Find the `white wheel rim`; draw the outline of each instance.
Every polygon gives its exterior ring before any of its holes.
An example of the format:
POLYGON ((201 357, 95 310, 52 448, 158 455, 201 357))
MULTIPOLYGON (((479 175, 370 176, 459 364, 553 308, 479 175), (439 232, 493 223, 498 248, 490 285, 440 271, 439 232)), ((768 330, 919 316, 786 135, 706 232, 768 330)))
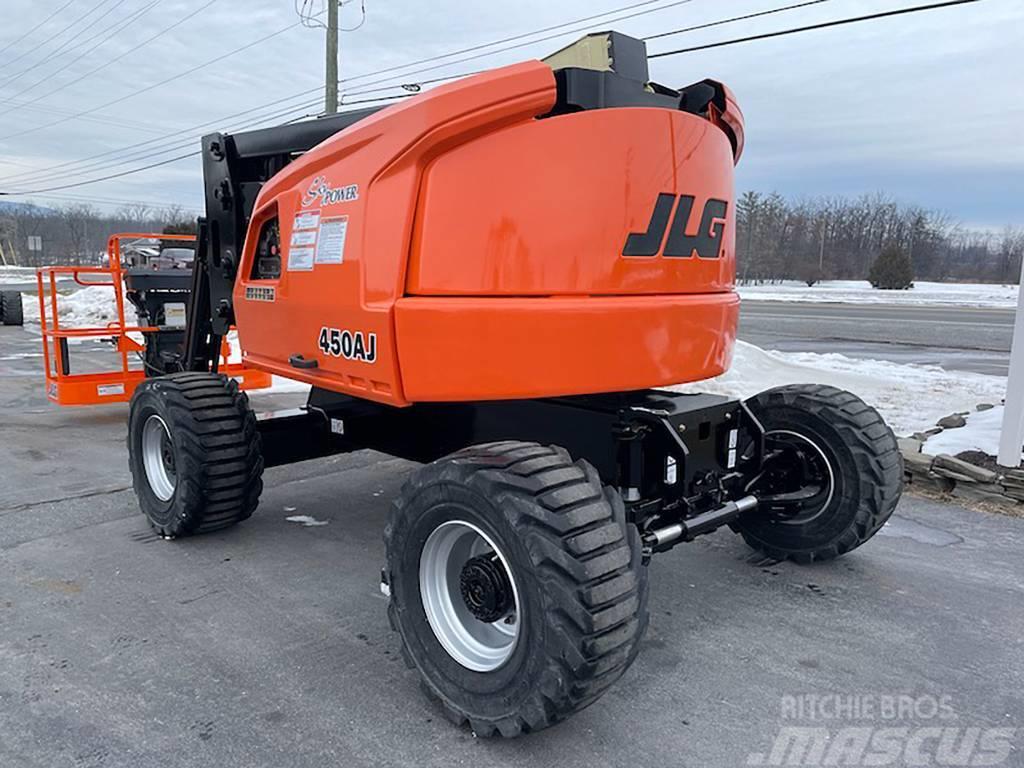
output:
POLYGON ((148 483, 155 496, 161 501, 167 502, 173 497, 176 486, 176 474, 173 462, 173 447, 167 425, 160 416, 153 414, 146 421, 143 427, 141 445, 143 465, 148 483))
POLYGON ((519 637, 522 618, 517 585, 505 555, 487 534, 473 524, 460 520, 452 520, 441 524, 427 538, 420 555, 419 580, 421 598, 424 612, 437 640, 451 657, 461 665, 475 672, 491 672, 506 664, 514 651, 519 637), (512 589, 513 607, 497 620, 489 624, 476 617, 464 601, 460 589, 460 580, 463 569, 470 559, 493 552, 497 556, 512 589))

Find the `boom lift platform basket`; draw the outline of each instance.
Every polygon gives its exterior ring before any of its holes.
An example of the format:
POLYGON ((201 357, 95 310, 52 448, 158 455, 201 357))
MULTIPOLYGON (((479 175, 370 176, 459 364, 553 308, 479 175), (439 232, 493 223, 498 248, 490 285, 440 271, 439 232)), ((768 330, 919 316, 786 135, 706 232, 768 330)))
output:
MULTIPOLYGON (((155 315, 148 324, 129 324, 126 319, 126 292, 131 300, 140 302, 135 308, 145 307, 146 294, 155 294, 163 299, 180 297, 185 307, 191 280, 191 271, 136 269, 125 267, 122 260, 122 244, 130 240, 149 239, 193 243, 196 236, 152 233, 117 233, 108 239, 108 266, 49 266, 38 269, 36 277, 39 296, 40 328, 43 348, 46 392, 49 400, 62 406, 106 404, 129 401, 135 389, 147 376, 147 366, 159 365, 154 352, 166 343, 166 338, 183 337, 185 317, 178 323, 168 320, 164 301, 150 302, 148 315, 155 315), (69 327, 61 323, 59 281, 68 276, 80 287, 107 287, 113 292, 116 309, 116 318, 105 325, 69 327), (114 370, 72 372, 70 342, 89 340, 111 340, 119 359, 114 370)), ((221 346, 218 368, 224 374, 238 380, 242 390, 270 387, 271 374, 228 362, 230 348, 226 338, 221 346)), ((171 372, 160 369, 148 374, 171 372)))

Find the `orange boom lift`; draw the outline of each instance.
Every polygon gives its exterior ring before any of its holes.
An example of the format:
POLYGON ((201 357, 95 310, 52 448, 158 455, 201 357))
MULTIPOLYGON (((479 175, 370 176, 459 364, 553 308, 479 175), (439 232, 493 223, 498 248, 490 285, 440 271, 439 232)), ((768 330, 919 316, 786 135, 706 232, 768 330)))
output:
POLYGON ((654 554, 728 525, 767 557, 812 561, 839 556, 866 541, 885 523, 899 498, 902 470, 895 438, 876 412, 849 393, 823 386, 782 386, 747 400, 663 389, 716 376, 728 368, 736 333, 734 166, 744 150, 744 121, 731 91, 712 79, 675 89, 649 81, 645 43, 613 32, 591 35, 549 57, 472 76, 393 105, 239 134, 211 134, 202 140, 207 215, 201 219, 179 373, 147 378, 134 389, 129 426, 130 463, 139 504, 155 530, 170 538, 222 529, 249 518, 258 505, 264 467, 367 447, 424 464, 407 481, 387 521, 381 587, 406 660, 448 716, 482 736, 511 736, 549 726, 596 700, 632 662, 647 624, 647 563, 654 554), (257 417, 219 362, 224 337, 236 325, 245 367, 310 383, 308 404, 294 413, 257 417))

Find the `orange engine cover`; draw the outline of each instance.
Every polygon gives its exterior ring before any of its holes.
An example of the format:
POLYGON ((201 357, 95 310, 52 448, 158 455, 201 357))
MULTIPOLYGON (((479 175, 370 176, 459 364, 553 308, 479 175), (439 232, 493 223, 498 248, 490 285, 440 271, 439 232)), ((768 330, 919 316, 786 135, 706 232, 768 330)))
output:
POLYGON ((328 389, 399 405, 419 401, 509 399, 637 389, 712 377, 728 368, 738 317, 734 280, 733 147, 725 132, 709 119, 677 110, 638 107, 599 109, 541 118, 555 104, 555 77, 547 64, 528 62, 463 80, 375 114, 327 140, 268 181, 256 201, 233 299, 245 363, 328 389), (257 244, 270 222, 276 222, 283 254, 279 278, 254 279, 257 244))

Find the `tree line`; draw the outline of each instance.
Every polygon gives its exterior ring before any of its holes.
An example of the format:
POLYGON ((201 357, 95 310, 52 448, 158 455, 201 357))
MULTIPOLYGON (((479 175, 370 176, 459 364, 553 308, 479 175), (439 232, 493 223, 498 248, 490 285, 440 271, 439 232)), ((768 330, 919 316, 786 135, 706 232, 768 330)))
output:
POLYGON ((47 208, 31 205, 20 205, 0 210, 0 247, 4 248, 5 259, 23 266, 36 267, 50 265, 94 265, 100 263, 106 251, 108 236, 120 232, 161 233, 191 233, 195 231, 195 216, 178 206, 159 208, 143 205, 127 205, 111 213, 102 213, 92 205, 80 203, 54 208, 47 208), (37 243, 41 242, 42 250, 29 250, 30 238, 38 238, 37 243))
POLYGON ((882 193, 854 198, 822 197, 793 201, 774 193, 770 194, 748 191, 737 200, 737 275, 739 282, 760 283, 793 279, 810 282, 834 279, 868 279, 872 266, 882 252, 902 252, 911 261, 913 277, 919 280, 1018 283, 1024 246, 1024 228, 1008 226, 999 232, 973 230, 958 223, 948 214, 898 202, 882 193))
MULTIPOLYGON (((758 283, 795 279, 809 282, 832 279, 867 279, 872 265, 884 250, 900 251, 910 259, 915 280, 1017 283, 1024 246, 1024 228, 1008 226, 1000 232, 980 231, 963 227, 947 214, 900 203, 881 193, 857 198, 823 197, 793 201, 778 195, 747 191, 737 201, 737 257, 739 282, 758 283)), ((8 260, 13 246, 17 263, 34 267, 49 264, 94 264, 102 257, 109 234, 125 231, 160 232, 194 232, 195 216, 176 206, 158 209, 143 205, 128 205, 108 215, 83 202, 54 209, 25 205, 0 212, 0 243, 8 260), (42 238, 42 251, 28 250, 28 237, 42 238)))

